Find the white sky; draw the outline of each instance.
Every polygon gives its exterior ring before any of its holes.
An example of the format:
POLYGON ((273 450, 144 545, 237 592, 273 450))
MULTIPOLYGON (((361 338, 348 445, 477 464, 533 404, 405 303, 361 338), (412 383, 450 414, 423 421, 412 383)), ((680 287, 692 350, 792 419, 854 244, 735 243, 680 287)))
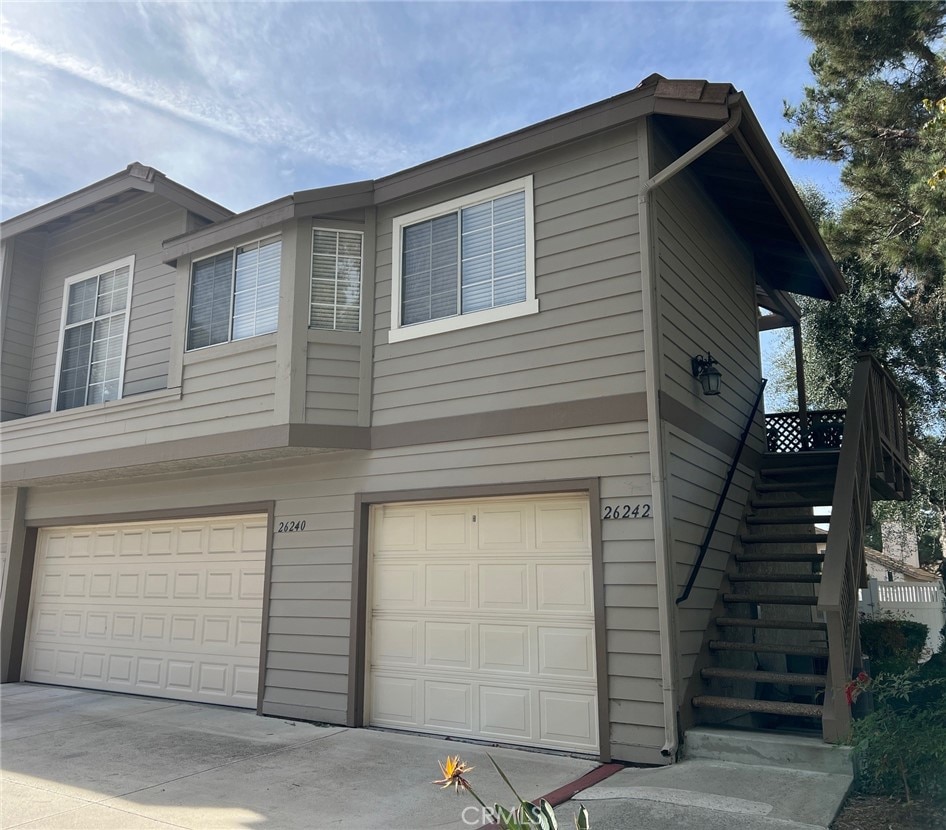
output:
MULTIPOLYGON (((380 176, 633 88, 648 74, 727 81, 744 91, 774 145, 783 129, 782 100, 798 101, 810 76, 807 61, 811 46, 798 33, 782 2, 415 3, 206 3, 192 2, 56 3, 4 1, 0 7, 2 158, 0 165, 0 211, 5 219, 117 172, 134 160, 156 167, 175 180, 238 212, 297 190, 380 176)), ((778 149, 795 181, 815 180, 838 197, 836 168, 822 163, 796 161, 778 149)))

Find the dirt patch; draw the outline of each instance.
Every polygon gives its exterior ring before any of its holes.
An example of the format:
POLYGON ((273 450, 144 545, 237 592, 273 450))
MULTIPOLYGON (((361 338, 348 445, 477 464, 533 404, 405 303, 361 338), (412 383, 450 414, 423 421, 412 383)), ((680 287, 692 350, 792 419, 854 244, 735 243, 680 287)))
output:
POLYGON ((946 804, 926 801, 915 801, 909 804, 883 797, 854 795, 848 800, 831 826, 831 830, 943 830, 946 826, 946 804))

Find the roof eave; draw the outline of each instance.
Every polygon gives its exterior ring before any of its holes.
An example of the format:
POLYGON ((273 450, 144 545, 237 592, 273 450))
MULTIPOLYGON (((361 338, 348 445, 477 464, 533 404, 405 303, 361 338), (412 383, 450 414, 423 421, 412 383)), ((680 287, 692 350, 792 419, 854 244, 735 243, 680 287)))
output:
POLYGON ((732 97, 731 106, 741 106, 744 116, 733 136, 763 183, 807 255, 818 275, 825 290, 825 299, 834 300, 848 289, 845 280, 783 166, 742 93, 737 93, 732 97))
POLYGON ((5 239, 39 228, 48 223, 93 206, 105 200, 133 190, 149 193, 156 193, 190 211, 213 221, 228 218, 234 214, 226 208, 175 182, 156 169, 134 162, 120 172, 38 207, 0 223, 0 233, 5 239))

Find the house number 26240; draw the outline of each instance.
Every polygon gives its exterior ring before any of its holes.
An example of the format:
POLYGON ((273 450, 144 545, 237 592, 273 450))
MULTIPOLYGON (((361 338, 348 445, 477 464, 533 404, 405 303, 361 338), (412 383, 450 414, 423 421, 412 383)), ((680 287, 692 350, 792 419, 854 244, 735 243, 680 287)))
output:
POLYGON ((626 519, 649 518, 652 516, 651 509, 651 505, 646 503, 632 504, 622 504, 611 506, 604 506, 602 519, 626 519))
POLYGON ((305 530, 306 524, 306 520, 299 520, 295 521, 282 521, 278 522, 276 533, 286 533, 297 532, 305 530))

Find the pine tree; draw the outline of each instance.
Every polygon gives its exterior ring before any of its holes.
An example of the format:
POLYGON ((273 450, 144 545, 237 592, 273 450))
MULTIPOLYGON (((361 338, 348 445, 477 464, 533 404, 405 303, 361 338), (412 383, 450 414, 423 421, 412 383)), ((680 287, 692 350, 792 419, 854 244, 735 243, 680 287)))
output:
POLYGON ((786 104, 785 114, 793 129, 781 138, 793 155, 839 162, 847 199, 834 209, 815 194, 806 194, 826 240, 849 284, 849 292, 836 303, 802 302, 809 399, 815 407, 840 405, 850 380, 854 354, 870 350, 892 370, 909 402, 915 442, 913 470, 918 496, 907 509, 939 537, 940 556, 946 553, 946 188, 936 173, 946 166, 946 132, 938 105, 946 96, 946 2, 835 2, 831 0, 789 0, 788 7, 804 34, 815 46, 809 62, 815 79, 798 105, 786 104))

